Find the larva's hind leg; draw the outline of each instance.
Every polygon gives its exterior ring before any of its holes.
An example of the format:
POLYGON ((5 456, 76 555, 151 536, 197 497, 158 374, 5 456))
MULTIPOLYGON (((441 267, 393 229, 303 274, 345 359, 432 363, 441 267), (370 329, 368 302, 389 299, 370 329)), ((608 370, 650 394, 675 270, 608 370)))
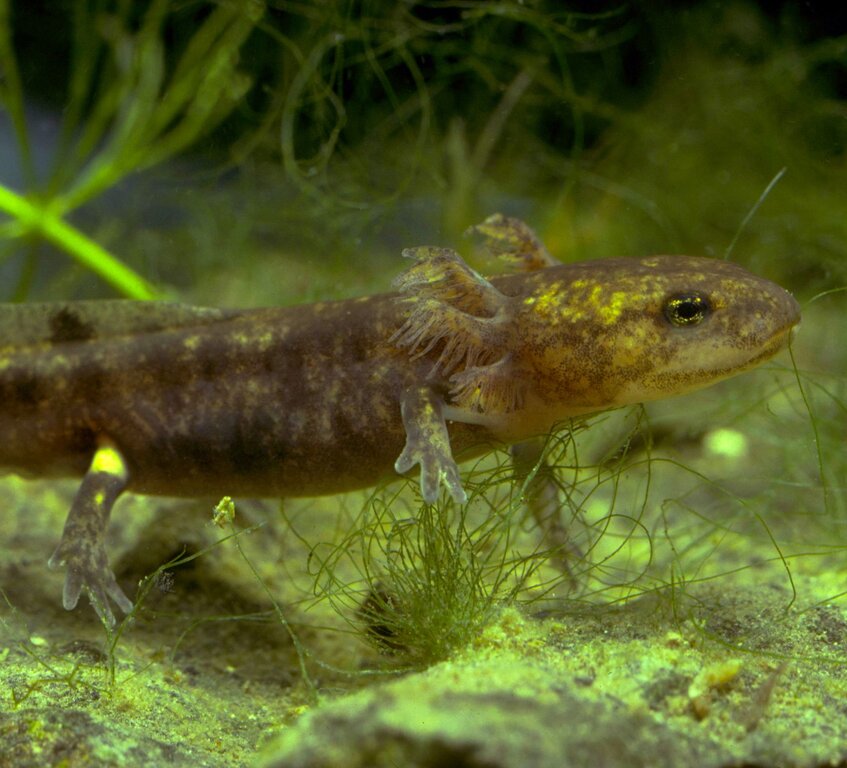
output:
POLYGON ((77 493, 66 520, 60 543, 48 562, 51 568, 65 567, 67 571, 63 594, 63 606, 69 610, 75 608, 84 589, 87 593, 96 612, 104 622, 111 626, 116 622, 110 604, 110 599, 125 613, 129 613, 134 606, 118 584, 109 565, 105 545, 105 535, 112 507, 127 484, 129 475, 124 458, 110 440, 102 439, 77 493))
POLYGON ((571 538, 567 529, 562 520, 558 488, 552 467, 547 462, 543 453, 545 441, 542 437, 514 444, 509 448, 517 482, 524 484, 523 497, 526 505, 541 531, 546 545, 551 550, 551 562, 559 570, 567 575, 573 584, 576 580, 573 573, 572 564, 579 561, 583 555, 571 538))

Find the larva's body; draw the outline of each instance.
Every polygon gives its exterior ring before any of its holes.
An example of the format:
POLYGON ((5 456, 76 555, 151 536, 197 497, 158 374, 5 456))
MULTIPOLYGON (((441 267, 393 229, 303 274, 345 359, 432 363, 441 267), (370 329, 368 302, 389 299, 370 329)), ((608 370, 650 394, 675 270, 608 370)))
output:
POLYGON ((101 614, 110 618, 109 596, 125 611, 131 606, 109 570, 101 540, 113 501, 125 489, 147 494, 288 496, 319 495, 365 486, 420 464, 423 498, 434 502, 441 482, 458 502, 465 497, 455 460, 546 433, 562 418, 686 392, 743 371, 780 351, 800 316, 796 301, 782 288, 725 261, 673 255, 555 265, 529 231, 513 220, 491 218, 482 231, 507 243, 525 271, 487 281, 469 268, 453 250, 424 248, 409 253, 418 260, 397 282, 400 293, 295 307, 233 311, 119 301, 0 306, 0 467, 31 475, 85 475, 53 562, 69 567, 64 603, 71 608, 85 587, 101 614))

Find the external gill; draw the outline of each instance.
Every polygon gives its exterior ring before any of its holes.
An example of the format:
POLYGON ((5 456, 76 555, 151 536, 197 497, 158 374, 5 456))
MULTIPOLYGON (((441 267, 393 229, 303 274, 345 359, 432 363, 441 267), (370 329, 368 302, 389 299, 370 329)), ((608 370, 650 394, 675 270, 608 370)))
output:
POLYGON ((413 265, 394 280, 394 286, 401 292, 423 298, 433 298, 475 315, 493 315, 502 304, 505 297, 488 281, 464 262, 460 255, 451 249, 427 246, 403 249, 402 256, 416 261, 413 265))
POLYGON ((405 323, 389 338, 389 343, 399 348, 408 350, 411 359, 423 358, 441 345, 441 350, 428 375, 430 379, 438 375, 450 376, 453 372, 488 366, 497 361, 509 347, 511 309, 509 300, 488 281, 468 266, 454 250, 431 247, 404 249, 403 256, 417 260, 414 265, 395 281, 395 286, 407 295, 401 300, 411 307, 405 323))
POLYGON ((411 360, 426 356, 441 344, 441 350, 428 374, 428 378, 433 378, 439 374, 448 376, 456 370, 463 370, 480 365, 488 365, 495 359, 505 340, 504 318, 502 311, 490 318, 473 316, 435 299, 419 299, 413 297, 407 300, 411 303, 411 310, 405 324, 390 338, 388 342, 402 349, 408 349, 411 360))
POLYGON ((521 378, 516 376, 512 362, 513 354, 509 352, 494 363, 480 366, 468 366, 450 377, 450 395, 455 405, 476 413, 509 413, 518 409, 523 405, 525 393, 525 385, 521 378))
POLYGON ((551 255, 532 229, 521 220, 495 213, 480 224, 470 228, 466 234, 479 234, 484 238, 485 248, 488 253, 507 262, 513 267, 523 272, 530 272, 559 264, 551 255))

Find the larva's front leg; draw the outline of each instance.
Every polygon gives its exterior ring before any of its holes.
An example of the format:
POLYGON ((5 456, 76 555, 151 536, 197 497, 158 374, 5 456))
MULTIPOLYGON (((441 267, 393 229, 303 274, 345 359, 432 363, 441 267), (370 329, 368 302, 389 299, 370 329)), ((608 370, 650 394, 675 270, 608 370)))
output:
POLYGON ((402 474, 419 464, 421 492, 425 502, 432 505, 437 499, 439 488, 442 482, 456 503, 466 503, 467 497, 462 486, 458 467, 452 455, 448 432, 443 413, 444 402, 429 386, 421 386, 408 389, 401 399, 401 412, 406 435, 405 447, 395 463, 395 470, 402 474))

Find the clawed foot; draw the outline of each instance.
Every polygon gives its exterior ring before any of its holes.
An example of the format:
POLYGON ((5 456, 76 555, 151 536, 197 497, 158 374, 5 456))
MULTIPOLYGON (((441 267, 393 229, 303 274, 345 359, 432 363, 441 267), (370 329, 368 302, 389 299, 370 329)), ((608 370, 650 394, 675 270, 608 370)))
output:
POLYGON ((434 446, 423 443, 414 443, 408 440, 405 448, 395 463, 395 470, 402 475, 418 464, 420 465, 420 478, 421 490, 424 501, 428 504, 432 504, 437 500, 439 486, 442 481, 456 503, 463 504, 467 501, 467 496, 462 486, 458 467, 450 455, 446 456, 434 446))
POLYGON ((463 504, 468 500, 462 485, 458 467, 452 455, 447 428, 442 412, 443 400, 426 386, 406 390, 401 401, 401 413, 406 434, 405 446, 395 463, 395 470, 401 475, 419 464, 421 490, 424 501, 428 504, 435 503, 442 480, 456 503, 463 504))
POLYGON ((109 567, 105 548, 102 542, 69 541, 64 538, 47 563, 51 569, 66 568, 67 572, 63 592, 63 607, 68 610, 75 608, 83 589, 87 592, 92 605, 103 623, 110 627, 115 625, 115 617, 111 607, 111 599, 124 614, 132 612, 133 604, 118 585, 113 572, 109 567))

